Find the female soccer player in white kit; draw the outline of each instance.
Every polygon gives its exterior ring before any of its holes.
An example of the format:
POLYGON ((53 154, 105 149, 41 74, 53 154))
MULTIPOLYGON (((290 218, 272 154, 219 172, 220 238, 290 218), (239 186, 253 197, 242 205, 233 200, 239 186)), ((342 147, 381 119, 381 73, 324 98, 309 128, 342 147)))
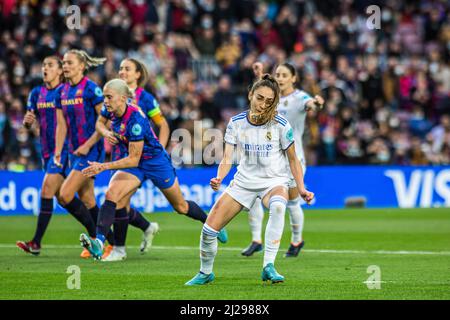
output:
MULTIPOLYGON (((317 95, 313 98, 305 92, 295 88, 297 77, 295 68, 290 63, 283 63, 276 68, 275 73, 275 78, 279 85, 281 93, 279 104, 277 109, 279 114, 286 118, 291 125, 293 129, 294 140, 296 141, 296 152, 297 156, 300 161, 304 175, 306 172, 306 165, 302 142, 306 116, 308 111, 322 109, 325 100, 321 96, 317 95)), ((292 233, 290 246, 284 257, 297 257, 305 242, 302 237, 304 214, 300 204, 300 198, 298 194, 294 178, 291 176, 289 187, 289 200, 287 206, 289 213, 292 233)), ((261 251, 263 247, 261 239, 263 217, 264 213, 260 200, 258 199, 249 211, 249 223, 252 235, 252 243, 242 251, 242 255, 246 256, 250 256, 255 252, 261 251)), ((256 78, 262 77, 263 68, 262 63, 258 62, 253 65, 256 78)))
POLYGON ((275 270, 274 263, 279 247, 284 226, 285 211, 288 197, 288 186, 290 178, 286 167, 288 162, 297 185, 298 191, 302 198, 309 203, 315 195, 304 188, 302 168, 296 155, 292 128, 286 119, 278 115, 276 109, 279 98, 279 87, 274 78, 267 74, 254 84, 249 93, 250 110, 234 116, 228 124, 225 135, 225 147, 224 156, 219 166, 217 176, 211 179, 210 184, 213 189, 217 191, 231 168, 234 150, 236 146, 240 154, 239 166, 233 180, 218 200, 214 205, 203 227, 200 245, 200 272, 185 285, 201 285, 214 281, 213 264, 217 251, 217 236, 220 230, 234 218, 243 208, 251 208, 258 197, 262 199, 263 204, 269 208, 270 214, 265 235, 265 247, 262 277, 262 281, 284 282, 284 277, 275 270))

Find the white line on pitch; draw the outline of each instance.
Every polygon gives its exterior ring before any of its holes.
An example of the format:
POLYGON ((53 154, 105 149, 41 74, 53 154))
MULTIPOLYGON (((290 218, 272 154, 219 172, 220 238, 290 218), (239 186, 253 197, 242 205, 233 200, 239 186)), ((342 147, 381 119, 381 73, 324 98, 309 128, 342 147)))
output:
MULTIPOLYGON (((349 250, 341 249, 343 250, 323 249, 303 249, 302 251, 310 253, 324 253, 347 254, 364 254, 399 255, 442 255, 446 256, 450 255, 450 251, 397 251, 377 250, 373 251, 365 250, 349 250)), ((150 249, 161 250, 197 250, 200 248, 197 246, 159 246, 155 245, 150 249)), ((82 246, 74 245, 44 245, 43 248, 56 249, 80 249, 82 246)), ((240 251, 244 248, 232 247, 228 247, 225 245, 221 245, 218 250, 229 251, 240 251)), ((0 244, 0 248, 14 248, 17 247, 13 244, 0 244)), ((127 246, 127 248, 134 249, 140 248, 138 246, 127 246)))

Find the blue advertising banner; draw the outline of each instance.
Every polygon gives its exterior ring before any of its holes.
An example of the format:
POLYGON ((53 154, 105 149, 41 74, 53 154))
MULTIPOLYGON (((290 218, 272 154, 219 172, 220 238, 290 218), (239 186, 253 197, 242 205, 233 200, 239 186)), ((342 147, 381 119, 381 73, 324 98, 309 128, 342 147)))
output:
MULTIPOLYGON (((308 188, 316 194, 316 198, 309 208, 342 208, 352 202, 363 202, 366 207, 379 208, 397 207, 402 208, 429 207, 450 207, 450 166, 434 167, 393 167, 371 166, 322 166, 320 167, 308 167, 305 181, 308 188)), ((36 171, 19 173, 6 171, 0 171, 0 215, 37 214, 39 210, 40 200, 40 189, 44 172, 36 171)), ((221 192, 214 192, 209 186, 209 180, 216 175, 216 168, 195 168, 191 169, 178 169, 177 173, 182 191, 186 199, 194 200, 206 210, 210 209, 221 192)), ((148 180, 132 198, 132 206, 144 212, 162 212, 173 211, 163 194, 148 180)), ((95 182, 95 191, 98 204, 102 203, 110 176, 109 172, 105 172, 98 176, 95 182)), ((222 187, 223 191, 235 172, 233 168, 222 187)), ((65 213, 64 209, 56 204, 55 213, 65 213)))

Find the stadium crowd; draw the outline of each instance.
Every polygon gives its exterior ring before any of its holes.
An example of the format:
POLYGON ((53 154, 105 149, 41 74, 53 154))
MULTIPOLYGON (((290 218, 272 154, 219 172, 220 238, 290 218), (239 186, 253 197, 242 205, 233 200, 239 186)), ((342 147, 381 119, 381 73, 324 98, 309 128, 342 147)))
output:
POLYGON ((106 64, 90 73, 89 77, 101 85, 117 76, 119 62, 127 56, 141 60, 146 64, 151 76, 147 87, 157 98, 173 132, 177 127, 190 130, 194 139, 201 139, 201 135, 193 135, 195 121, 202 121, 203 130, 214 127, 223 130, 230 117, 246 108, 248 87, 254 79, 252 63, 262 61, 268 73, 279 63, 289 61, 298 68, 299 87, 312 95, 321 94, 326 100, 324 111, 308 114, 304 144, 308 165, 335 164, 396 164, 431 165, 450 164, 450 6, 446 0, 403 1, 327 0, 316 1, 306 0, 266 1, 240 0, 80 0, 76 1, 54 0, 5 0, 0 2, 0 169, 23 170, 40 168, 38 128, 28 131, 22 125, 27 98, 32 87, 40 83, 42 58, 56 52, 60 56, 70 48, 80 48, 95 56, 108 58, 106 64), (70 30, 66 25, 66 8, 74 3, 81 8, 80 28, 70 30), (374 4, 381 7, 380 29, 368 29, 366 7, 374 4))

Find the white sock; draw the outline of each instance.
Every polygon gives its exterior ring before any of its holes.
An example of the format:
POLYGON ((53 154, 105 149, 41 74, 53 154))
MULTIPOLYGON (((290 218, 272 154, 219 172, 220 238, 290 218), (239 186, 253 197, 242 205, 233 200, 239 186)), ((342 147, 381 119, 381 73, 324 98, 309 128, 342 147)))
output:
POLYGON ((303 228, 304 222, 304 214, 302 209, 300 205, 300 197, 296 198, 296 199, 288 201, 287 207, 289 210, 289 214, 291 226, 292 235, 291 236, 291 242, 294 244, 298 244, 303 240, 302 235, 303 228))
POLYGON ((250 209, 248 215, 249 223, 252 236, 252 241, 261 243, 262 223, 263 222, 264 214, 262 203, 260 198, 257 198, 254 204, 250 209))
POLYGON ((217 253, 217 249, 218 245, 217 237, 219 232, 213 229, 205 223, 202 230, 200 241, 200 263, 201 261, 200 271, 205 274, 209 274, 212 272, 214 260, 217 253))
POLYGON ((270 213, 268 222, 266 227, 265 236, 264 258, 263 267, 265 267, 269 263, 274 263, 280 244, 281 239, 284 227, 284 223, 287 200, 284 197, 276 195, 271 197, 269 201, 269 211, 270 213))

